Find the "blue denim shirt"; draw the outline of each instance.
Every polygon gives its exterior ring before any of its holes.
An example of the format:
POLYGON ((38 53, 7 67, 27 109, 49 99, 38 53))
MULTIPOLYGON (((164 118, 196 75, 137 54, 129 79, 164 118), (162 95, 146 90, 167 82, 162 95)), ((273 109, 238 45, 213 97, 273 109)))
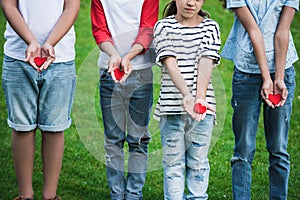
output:
MULTIPOLYGON (((299 0, 227 0, 227 8, 231 9, 239 7, 248 6, 253 16, 261 30, 263 34, 265 43, 266 55, 269 69, 271 73, 275 73, 275 63, 274 40, 274 36, 281 12, 284 6, 288 6, 294 8, 298 11, 299 9, 299 0)), ((261 73, 255 57, 252 44, 249 36, 245 29, 236 16, 235 15, 233 26, 225 44, 222 51, 221 56, 225 58, 233 61, 235 66, 241 71, 248 73, 254 73, 256 74, 261 73)), ((290 38, 287 55, 286 62, 286 68, 292 66, 294 62, 298 61, 298 57, 291 33, 290 34, 290 38)))

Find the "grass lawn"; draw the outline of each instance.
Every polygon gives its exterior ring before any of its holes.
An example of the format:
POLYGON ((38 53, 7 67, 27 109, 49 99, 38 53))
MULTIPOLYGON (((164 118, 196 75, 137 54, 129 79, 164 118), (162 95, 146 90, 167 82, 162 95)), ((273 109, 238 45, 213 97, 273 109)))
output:
MULTIPOLYGON (((99 96, 97 87, 98 79, 98 70, 96 65, 98 50, 92 37, 89 14, 90 1, 82 1, 80 13, 75 26, 77 34, 77 41, 76 45, 77 55, 76 59, 78 80, 77 85, 77 91, 72 114, 74 120, 72 125, 65 133, 65 149, 63 166, 59 183, 58 192, 64 199, 81 200, 109 199, 109 190, 107 186, 105 171, 103 143, 103 129, 101 125, 101 112, 99 106, 99 96)), ((209 157, 211 166, 210 181, 208 194, 212 200, 231 199, 231 180, 230 159, 232 155, 234 143, 231 128, 231 120, 232 110, 230 105, 231 91, 231 81, 233 66, 231 62, 223 59, 221 63, 214 71, 214 84, 217 96, 218 124, 215 128, 209 157)), ((18 194, 11 153, 11 131, 6 124, 7 112, 2 87, 0 91, 0 133, 1 137, 0 150, 0 200, 10 200, 18 194)), ((143 193, 145 200, 158 200, 163 199, 163 171, 161 167, 161 149, 158 125, 151 117, 150 128, 152 139, 149 149, 149 171, 143 193)), ((291 156, 291 172, 289 186, 289 200, 299 200, 300 179, 298 175, 300 171, 300 100, 300 87, 296 88, 289 140, 289 152, 291 156)), ((252 200, 268 200, 268 155, 265 148, 265 142, 262 123, 260 123, 257 138, 257 149, 253 166, 252 200)), ((212 18, 219 23, 222 35, 222 42, 224 43, 229 32, 233 18, 233 14, 224 10, 217 0, 205 1, 204 9, 210 13, 212 18)), ((42 170, 40 149, 41 143, 41 137, 38 132, 36 142, 35 161, 33 183, 36 199, 40 199, 42 186, 42 170)), ((298 52, 300 52, 300 14, 297 13, 292 27, 292 31, 298 52)), ((155 65, 154 93, 156 101, 158 96, 160 73, 159 68, 155 65)), ((5 19, 1 13, 0 18, 0 35, 2 35, 5 28, 5 19)), ((2 63, 4 37, 0 36, 0 59, 2 63)), ((161 0, 161 12, 167 1, 161 0)), ((300 82, 300 74, 296 75, 297 82, 300 82)), ((295 65, 297 71, 300 66, 298 61, 295 65)))

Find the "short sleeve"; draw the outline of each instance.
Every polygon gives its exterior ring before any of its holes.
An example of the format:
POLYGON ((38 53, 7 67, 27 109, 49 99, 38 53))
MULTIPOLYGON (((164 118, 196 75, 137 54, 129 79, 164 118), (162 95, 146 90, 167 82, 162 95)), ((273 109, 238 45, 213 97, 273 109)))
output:
POLYGON ((163 26, 163 23, 159 22, 157 22, 154 28, 154 38, 153 43, 155 48, 156 54, 156 63, 160 66, 162 66, 161 60, 164 58, 169 57, 176 57, 176 51, 173 49, 175 49, 172 44, 172 38, 170 38, 170 34, 168 32, 167 28, 163 26))
POLYGON ((209 20, 209 24, 207 34, 206 36, 208 39, 203 45, 201 49, 200 56, 209 58, 213 60, 215 64, 219 64, 220 60, 220 56, 219 52, 221 47, 221 40, 220 36, 219 25, 215 22, 211 20, 209 20))
POLYGON ((286 0, 284 5, 290 7, 294 8, 296 11, 299 11, 299 0, 286 0))
POLYGON ((226 3, 227 9, 231 9, 241 7, 247 6, 246 0, 226 0, 226 3))

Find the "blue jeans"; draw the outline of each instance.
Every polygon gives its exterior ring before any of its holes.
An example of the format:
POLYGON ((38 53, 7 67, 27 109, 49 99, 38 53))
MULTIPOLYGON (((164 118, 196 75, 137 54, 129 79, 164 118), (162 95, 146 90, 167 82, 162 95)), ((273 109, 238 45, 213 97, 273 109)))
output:
POLYGON ((71 124, 71 119, 70 115, 74 97, 76 84, 76 75, 75 62, 73 61, 58 63, 53 63, 45 70, 39 73, 29 64, 21 60, 17 60, 8 56, 4 55, 2 77, 2 84, 5 95, 8 112, 8 117, 7 121, 9 126, 10 127, 17 131, 30 131, 38 128, 43 131, 56 132, 66 130, 71 124))
MULTIPOLYGON (((293 66, 285 70, 285 83, 288 90, 288 96, 286 102, 283 107, 272 108, 268 106, 262 99, 260 94, 262 82, 261 75, 247 74, 235 70, 233 77, 232 90, 233 94, 231 103, 234 110, 232 121, 233 129, 235 140, 234 156, 231 160, 232 168, 232 179, 233 195, 234 199, 242 200, 246 200, 250 199, 251 178, 251 166, 254 156, 256 148, 256 138, 261 106, 263 104, 264 129, 266 140, 266 147, 269 153, 269 170, 270 192, 270 199, 275 200, 287 200, 288 182, 290 167, 289 154, 287 153, 288 135, 290 121, 290 117, 292 109, 292 101, 294 96, 295 80, 295 71, 293 66)), ((275 74, 271 74, 273 79, 275 74)))
POLYGON ((133 200, 142 199, 142 189, 145 183, 148 157, 148 144, 150 141, 150 135, 148 131, 148 126, 153 99, 153 79, 152 68, 141 70, 137 70, 132 72, 123 85, 114 83, 110 75, 106 70, 101 72, 100 85, 100 100, 104 127, 105 137, 106 164, 108 184, 111 191, 111 199, 116 200, 133 200), (124 148, 125 141, 127 141, 129 149, 128 170, 125 169, 124 148), (126 179, 125 172, 128 172, 126 179))
POLYGON ((205 119, 200 122, 193 120, 189 115, 167 115, 162 117, 160 123, 160 130, 163 149, 164 154, 163 158, 164 174, 164 200, 174 200, 191 199, 195 200, 208 198, 207 192, 210 168, 208 158, 208 154, 212 131, 214 124, 214 116, 210 115, 206 115, 205 119), (188 194, 184 195, 185 185, 185 181, 187 185, 188 194))

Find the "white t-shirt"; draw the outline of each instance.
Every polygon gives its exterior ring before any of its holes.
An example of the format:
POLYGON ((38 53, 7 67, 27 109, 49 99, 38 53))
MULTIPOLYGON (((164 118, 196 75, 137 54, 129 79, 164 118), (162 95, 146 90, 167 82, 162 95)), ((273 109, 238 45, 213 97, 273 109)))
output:
MULTIPOLYGON (((123 56, 128 53, 134 42, 138 34, 140 26, 141 16, 144 0, 133 1, 131 0, 114 1, 108 0, 101 0, 105 14, 106 19, 108 28, 112 36, 114 44, 121 56, 123 56), (110 12, 111 10, 115 10, 119 12, 110 12)), ((154 48, 150 47, 145 54, 141 54, 135 57, 131 62, 133 70, 138 70, 148 68, 155 64, 155 55, 154 48)), ((98 65, 102 68, 108 68, 107 64, 109 60, 109 56, 105 52, 101 52, 98 61, 98 65)))
MULTIPOLYGON (((40 45, 43 45, 62 13, 63 12, 64 0, 53 0, 49 1, 33 0, 18 0, 18 6, 19 10, 30 30, 32 31, 40 45)), ((24 42, 7 22, 6 29, 4 35, 6 41, 4 45, 4 54, 10 57, 20 60, 25 60, 25 52, 28 45, 24 42)), ((56 57, 54 63, 70 61, 75 59, 75 32, 73 26, 66 35, 58 42, 54 48, 56 57)))

